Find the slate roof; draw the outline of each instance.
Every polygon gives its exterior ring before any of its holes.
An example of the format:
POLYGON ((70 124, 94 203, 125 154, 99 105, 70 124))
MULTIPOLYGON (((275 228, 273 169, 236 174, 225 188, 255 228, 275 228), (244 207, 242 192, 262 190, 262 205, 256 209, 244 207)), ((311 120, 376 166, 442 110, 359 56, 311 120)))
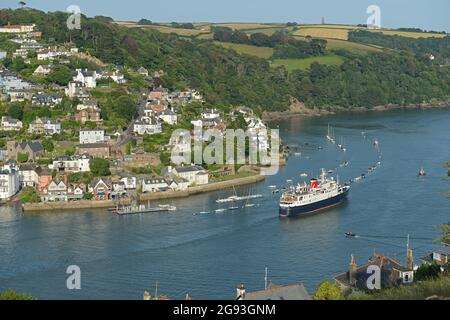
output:
POLYGON ((264 290, 257 291, 251 292, 246 292, 243 300, 310 300, 310 297, 305 288, 302 282, 296 284, 290 285, 271 285, 268 289, 264 290))

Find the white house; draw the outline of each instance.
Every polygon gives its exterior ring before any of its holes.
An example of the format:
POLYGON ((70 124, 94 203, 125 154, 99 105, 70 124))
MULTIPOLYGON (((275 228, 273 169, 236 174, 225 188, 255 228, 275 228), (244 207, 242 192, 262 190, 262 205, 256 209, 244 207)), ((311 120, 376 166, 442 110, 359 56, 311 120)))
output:
POLYGON ((19 190, 20 185, 19 181, 19 177, 17 171, 13 170, 1 170, 0 173, 0 199, 8 199, 15 195, 19 190))
POLYGON ((30 123, 28 131, 29 133, 44 134, 50 136, 61 133, 61 125, 58 121, 47 118, 41 118, 37 117, 34 121, 30 123))
POLYGON ((202 119, 209 120, 211 120, 216 119, 220 117, 220 112, 216 109, 204 109, 201 114, 202 119))
POLYGON ((150 192, 156 192, 165 191, 169 189, 169 186, 165 178, 159 177, 155 177, 157 178, 144 178, 142 181, 142 191, 143 193, 150 192))
POLYGON ((190 186, 193 185, 201 185, 208 184, 209 180, 209 174, 205 169, 200 166, 194 165, 188 165, 186 166, 179 166, 175 168, 168 167, 167 170, 169 174, 172 173, 179 177, 180 177, 188 181, 190 186))
POLYGON ((20 120, 12 118, 8 116, 2 116, 1 122, 0 125, 0 129, 4 131, 18 131, 22 128, 23 124, 20 120))
POLYGON ((19 172, 18 170, 19 178, 19 182, 21 187, 35 187, 38 183, 38 175, 35 169, 37 168, 31 164, 21 164, 19 167, 19 172))
POLYGON ((177 114, 172 111, 172 110, 168 108, 164 110, 159 114, 159 119, 160 119, 166 123, 172 125, 178 124, 177 123, 177 114))
POLYGON ((126 80, 124 76, 121 72, 117 71, 114 71, 110 77, 115 83, 122 84, 126 83, 126 80))
POLYGON ((96 143, 105 141, 105 133, 103 129, 81 129, 79 133, 79 140, 80 144, 96 143))
POLYGON ((48 75, 51 71, 51 65, 39 65, 35 70, 33 73, 35 75, 48 75))
POLYGON ((137 188, 137 178, 135 177, 129 176, 131 177, 124 177, 120 179, 124 184, 126 190, 135 189, 137 188))
POLYGON ((161 122, 157 119, 153 117, 142 117, 141 120, 135 120, 133 128, 133 132, 139 135, 150 134, 154 134, 161 133, 162 131, 162 127, 161 122))
POLYGON ((90 71, 78 69, 76 70, 77 74, 73 77, 73 81, 77 81, 83 84, 84 87, 91 88, 95 88, 96 86, 96 71, 90 71))

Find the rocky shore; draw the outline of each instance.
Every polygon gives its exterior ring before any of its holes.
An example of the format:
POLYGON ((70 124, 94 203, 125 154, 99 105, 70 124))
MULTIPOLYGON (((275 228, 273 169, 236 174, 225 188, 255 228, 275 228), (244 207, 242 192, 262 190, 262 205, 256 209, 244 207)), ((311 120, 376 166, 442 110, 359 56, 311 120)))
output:
POLYGON ((278 112, 263 112, 262 117, 263 121, 267 121, 267 122, 287 119, 300 116, 307 117, 313 117, 336 114, 346 112, 376 112, 406 109, 421 109, 444 108, 450 106, 450 100, 433 103, 426 103, 411 105, 400 105, 392 104, 370 108, 366 107, 358 107, 346 108, 338 106, 334 106, 325 108, 320 108, 316 107, 310 108, 306 107, 303 103, 292 99, 290 108, 288 111, 278 112))

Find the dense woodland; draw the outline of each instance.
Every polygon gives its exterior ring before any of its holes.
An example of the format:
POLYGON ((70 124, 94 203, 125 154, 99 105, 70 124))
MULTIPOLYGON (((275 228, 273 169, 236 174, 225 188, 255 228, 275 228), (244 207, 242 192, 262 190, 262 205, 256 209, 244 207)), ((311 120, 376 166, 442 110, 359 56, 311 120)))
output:
MULTIPOLYGON (((406 39, 404 43, 411 43, 406 50, 383 43, 387 47, 392 47, 397 50, 387 50, 382 53, 359 55, 343 50, 334 52, 346 58, 341 66, 331 66, 312 64, 310 70, 287 72, 284 67, 271 67, 270 62, 264 59, 245 55, 240 55, 234 51, 215 45, 213 41, 181 38, 175 34, 164 34, 154 30, 134 28, 130 29, 112 24, 104 19, 82 17, 82 29, 69 31, 66 27, 67 12, 46 13, 29 9, 27 10, 0 10, 0 24, 13 23, 35 23, 46 41, 58 43, 72 41, 83 51, 88 52, 106 62, 119 64, 136 68, 143 66, 151 70, 165 70, 164 85, 172 89, 188 87, 194 88, 202 92, 209 103, 219 106, 246 105, 258 110, 282 111, 288 109, 291 97, 296 98, 310 107, 328 107, 332 106, 353 107, 370 107, 392 103, 397 104, 414 104, 449 99, 450 85, 450 67, 442 67, 436 62, 422 57, 424 39, 406 39)), ((446 49, 449 39, 428 39, 433 47, 446 49)), ((350 33, 353 40, 357 35, 362 43, 364 34, 350 33)), ((375 45, 377 40, 371 40, 375 45)))
POLYGON ((417 39, 404 37, 396 35, 386 35, 380 32, 371 32, 364 30, 357 30, 349 33, 349 40, 355 42, 367 44, 373 44, 387 48, 402 50, 409 50, 415 53, 418 58, 426 58, 432 54, 439 62, 444 63, 450 61, 450 38, 449 36, 442 38, 419 38, 417 39))

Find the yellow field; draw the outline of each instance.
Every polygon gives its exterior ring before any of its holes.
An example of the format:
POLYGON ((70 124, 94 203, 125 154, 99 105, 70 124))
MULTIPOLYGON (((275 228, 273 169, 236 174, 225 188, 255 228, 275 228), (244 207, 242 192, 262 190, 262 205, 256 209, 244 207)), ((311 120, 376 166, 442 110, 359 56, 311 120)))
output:
POLYGON ((330 28, 320 27, 301 27, 301 28, 293 33, 293 35, 298 36, 304 36, 302 37, 310 36, 314 38, 327 38, 334 39, 347 40, 348 38, 348 33, 351 29, 330 28))
POLYGON ((272 24, 252 23, 220 23, 218 24, 214 24, 211 26, 219 26, 226 27, 238 30, 246 30, 261 29, 265 29, 275 27, 280 27, 284 25, 278 24, 272 24))
POLYGON ((266 59, 270 58, 273 54, 273 48, 262 47, 258 47, 250 45, 242 44, 227 43, 221 42, 214 42, 217 44, 222 46, 226 48, 232 49, 239 53, 240 54, 250 55, 266 59))

